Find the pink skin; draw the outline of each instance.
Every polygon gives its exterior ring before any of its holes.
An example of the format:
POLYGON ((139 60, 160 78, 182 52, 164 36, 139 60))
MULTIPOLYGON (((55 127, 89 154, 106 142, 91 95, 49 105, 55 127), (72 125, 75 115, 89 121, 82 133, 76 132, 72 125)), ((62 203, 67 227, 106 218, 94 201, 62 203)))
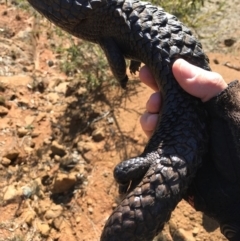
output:
MULTIPOLYGON (((210 99, 215 96, 227 87, 226 83, 223 79, 218 73, 206 71, 202 69, 192 65, 185 61, 181 59, 176 60, 173 66, 173 72, 175 77, 182 88, 190 94, 201 99, 204 103, 210 99)), ((155 91, 150 97, 146 104, 146 112, 141 116, 140 121, 143 130, 147 136, 147 137, 151 137, 152 133, 157 122, 158 117, 158 113, 161 107, 161 97, 158 88, 154 79, 149 69, 145 66, 141 68, 139 75, 140 80, 155 91)))

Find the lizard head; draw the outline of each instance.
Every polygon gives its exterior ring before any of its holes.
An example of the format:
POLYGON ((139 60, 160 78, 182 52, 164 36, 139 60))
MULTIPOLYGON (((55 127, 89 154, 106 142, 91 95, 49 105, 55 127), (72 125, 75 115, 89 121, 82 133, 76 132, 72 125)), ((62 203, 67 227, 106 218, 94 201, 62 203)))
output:
POLYGON ((91 22, 97 22, 96 17, 94 13, 96 9, 100 7, 102 4, 106 4, 106 0, 28 0, 29 3, 41 14, 56 25, 63 29, 71 34, 81 38, 91 40, 87 36, 87 31, 91 27, 91 22), (82 28, 82 33, 81 31, 82 28))

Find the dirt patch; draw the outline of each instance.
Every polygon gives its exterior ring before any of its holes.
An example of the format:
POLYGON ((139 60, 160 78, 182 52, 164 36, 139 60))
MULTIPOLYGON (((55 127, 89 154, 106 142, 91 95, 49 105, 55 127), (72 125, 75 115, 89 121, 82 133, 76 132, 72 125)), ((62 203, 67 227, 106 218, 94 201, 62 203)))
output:
MULTIPOLYGON (((1 185, 0 205, 0 240, 28 240, 89 241, 99 240, 104 223, 113 209, 117 204, 117 187, 113 179, 112 172, 114 166, 122 160, 138 154, 142 151, 147 140, 141 130, 139 123, 140 114, 145 110, 145 102, 152 91, 141 84, 130 85, 127 94, 115 86, 110 91, 96 91, 94 95, 90 93, 76 81, 59 71, 59 57, 53 50, 52 46, 58 44, 59 39, 55 36, 49 35, 53 26, 43 19, 39 26, 29 12, 18 8, 13 4, 6 6, 3 2, 0 6, 1 29, 0 38, 1 45, 0 66, 0 151, 1 155, 0 174, 1 185)), ((200 213, 195 212, 187 203, 181 202, 173 213, 171 220, 159 240, 192 240, 196 241, 209 240, 215 241, 226 240, 221 234, 216 223, 200 213)), ((227 83, 239 77, 239 49, 236 41, 228 48, 224 42, 227 38, 218 40, 230 54, 214 53, 209 53, 212 70, 222 74, 227 83)), ((234 31, 234 37, 239 37, 239 31, 234 31)))

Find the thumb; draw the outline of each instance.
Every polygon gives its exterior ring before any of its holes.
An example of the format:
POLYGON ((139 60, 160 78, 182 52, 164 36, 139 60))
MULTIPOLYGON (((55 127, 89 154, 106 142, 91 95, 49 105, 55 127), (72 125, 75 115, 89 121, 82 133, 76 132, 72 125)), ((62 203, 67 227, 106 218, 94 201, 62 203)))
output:
POLYGON ((227 87, 227 83, 223 80, 222 76, 217 73, 204 70, 200 68, 190 64, 184 60, 183 59, 179 59, 177 60, 176 60, 173 66, 173 73, 180 86, 187 92, 192 95, 199 98, 204 102, 208 101, 210 99, 215 96, 227 87))

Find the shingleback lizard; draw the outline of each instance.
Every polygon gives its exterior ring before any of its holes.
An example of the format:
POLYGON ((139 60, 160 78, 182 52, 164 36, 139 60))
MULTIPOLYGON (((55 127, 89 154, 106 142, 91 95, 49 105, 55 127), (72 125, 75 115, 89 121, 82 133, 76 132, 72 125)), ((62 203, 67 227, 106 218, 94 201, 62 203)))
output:
POLYGON ((113 212, 106 223, 100 241, 151 241, 162 229, 165 223, 170 219, 171 213, 182 198, 194 175, 201 164, 208 142, 207 129, 207 116, 200 100, 193 97, 184 92, 177 83, 171 70, 173 62, 178 58, 182 58, 193 64, 206 70, 210 70, 207 56, 203 53, 201 44, 194 38, 190 30, 186 27, 174 16, 165 12, 162 8, 137 0, 27 0, 33 7, 56 25, 73 35, 80 38, 100 45, 104 52, 115 77, 124 89, 128 80, 126 73, 126 67, 125 58, 130 59, 130 72, 135 73, 139 68, 141 63, 147 64, 153 74, 160 89, 163 100, 163 105, 156 130, 141 155, 122 162, 115 167, 114 176, 119 185, 119 193, 127 193, 119 205, 113 212))

